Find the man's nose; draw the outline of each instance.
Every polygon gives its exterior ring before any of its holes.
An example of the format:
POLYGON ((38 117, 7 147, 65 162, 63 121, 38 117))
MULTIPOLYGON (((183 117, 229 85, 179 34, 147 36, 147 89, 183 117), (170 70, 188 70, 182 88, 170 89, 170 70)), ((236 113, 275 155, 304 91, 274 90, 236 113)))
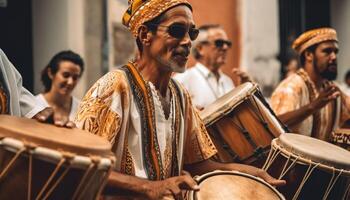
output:
POLYGON ((74 81, 72 77, 69 77, 67 81, 67 83, 71 85, 74 84, 74 81))
POLYGON ((189 47, 190 49, 192 45, 191 37, 190 39, 189 33, 186 33, 184 37, 181 42, 181 45, 185 45, 189 47))
POLYGON ((332 61, 337 59, 337 54, 334 52, 332 52, 330 58, 331 56, 331 59, 332 61))

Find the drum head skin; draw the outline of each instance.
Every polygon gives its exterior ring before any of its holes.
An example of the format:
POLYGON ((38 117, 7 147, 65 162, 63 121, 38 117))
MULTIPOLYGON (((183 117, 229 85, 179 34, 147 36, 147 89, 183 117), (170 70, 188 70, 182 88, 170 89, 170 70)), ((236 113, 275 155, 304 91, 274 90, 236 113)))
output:
POLYGON ((220 98, 220 99, 209 105, 204 110, 200 112, 200 116, 202 119, 205 125, 208 126, 213 123, 220 119, 220 118, 226 114, 231 112, 235 107, 239 105, 240 102, 244 101, 246 97, 251 95, 252 94, 257 90, 257 86, 249 82, 248 82, 238 86, 220 98))
POLYGON ((350 152, 337 146, 321 140, 298 134, 287 133, 281 135, 277 140, 278 145, 284 148, 288 151, 305 159, 308 159, 313 161, 319 163, 340 169, 350 170, 350 152))
POLYGON ((68 152, 75 153, 81 155, 96 155, 103 156, 107 157, 112 156, 111 150, 111 146, 109 142, 101 137, 97 136, 85 131, 76 128, 72 129, 64 128, 57 127, 53 125, 41 123, 33 119, 21 118, 12 116, 4 115, 0 115, 0 137, 7 137, 19 140, 25 143, 30 143, 36 146, 45 147, 51 149, 58 150, 62 150, 68 152))
POLYGON ((257 200, 282 200, 285 198, 277 192, 277 190, 262 180, 250 175, 238 172, 228 171, 215 171, 204 175, 198 178, 198 183, 200 187, 200 191, 194 193, 194 197, 193 200, 257 200))

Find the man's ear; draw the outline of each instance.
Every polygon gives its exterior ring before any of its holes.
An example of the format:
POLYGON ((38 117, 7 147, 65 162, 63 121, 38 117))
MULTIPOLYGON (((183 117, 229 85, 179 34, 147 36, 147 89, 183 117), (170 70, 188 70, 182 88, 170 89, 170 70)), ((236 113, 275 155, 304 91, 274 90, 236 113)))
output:
POLYGON ((141 25, 139 29, 138 36, 138 37, 143 45, 144 46, 149 46, 150 42, 151 44, 152 35, 153 35, 149 28, 147 26, 143 25, 141 25))
POLYGON ((48 68, 47 70, 47 74, 50 79, 52 80, 54 76, 51 69, 52 68, 48 68))
POLYGON ((192 48, 195 48, 198 54, 201 56, 204 54, 204 45, 205 44, 202 43, 198 44, 194 47, 192 48))
POLYGON ((306 50, 304 54, 305 56, 305 60, 310 61, 312 61, 314 57, 314 53, 310 51, 306 50))

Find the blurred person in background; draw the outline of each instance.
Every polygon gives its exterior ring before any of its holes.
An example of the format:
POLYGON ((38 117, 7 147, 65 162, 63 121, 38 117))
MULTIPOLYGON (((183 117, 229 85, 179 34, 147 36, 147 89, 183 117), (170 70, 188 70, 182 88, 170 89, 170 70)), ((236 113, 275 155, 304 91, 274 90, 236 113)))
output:
POLYGON ((296 56, 293 56, 289 57, 285 66, 285 78, 286 78, 295 73, 299 68, 299 62, 297 57, 296 56))
POLYGON ((350 95, 350 70, 348 70, 344 77, 344 82, 340 84, 339 85, 339 86, 343 92, 347 94, 349 97, 350 95))
POLYGON ((62 51, 53 56, 53 57, 48 64, 43 70, 41 76, 41 80, 45 88, 44 93, 39 94, 35 97, 44 105, 49 106, 53 108, 55 112, 67 117, 73 122, 80 101, 76 98, 72 96, 72 92, 81 77, 84 70, 84 63, 82 58, 76 53, 72 51, 68 50, 69 51, 62 51))
POLYGON ((74 123, 70 121, 66 118, 58 113, 54 113, 52 109, 38 102, 36 98, 27 89, 23 87, 22 82, 22 77, 20 74, 9 60, 3 51, 0 48, 0 114, 6 114, 19 117, 23 117, 32 118, 42 122, 54 123, 55 125, 60 126, 73 127, 74 123))
POLYGON ((338 42, 336 30, 329 28, 321 28, 305 32, 294 41, 293 47, 300 56, 301 68, 295 73, 283 80, 276 89, 272 95, 271 100, 271 106, 281 120, 294 132, 310 136, 327 141, 332 131, 343 124, 350 119, 350 98, 342 92, 336 85, 334 81, 337 75, 337 64, 338 42))
MULTIPOLYGON (((192 49, 192 53, 197 62, 194 67, 188 69, 183 73, 178 73, 173 77, 177 80, 187 89, 190 94, 194 104, 200 111, 217 99, 233 89, 235 86, 231 78, 222 72, 220 69, 226 63, 227 51, 231 48, 232 44, 223 28, 217 24, 205 24, 198 28, 200 32, 198 37, 194 42, 192 49)), ((240 77, 240 82, 245 82, 250 80, 246 73, 242 72, 238 68, 231 71, 240 77)))

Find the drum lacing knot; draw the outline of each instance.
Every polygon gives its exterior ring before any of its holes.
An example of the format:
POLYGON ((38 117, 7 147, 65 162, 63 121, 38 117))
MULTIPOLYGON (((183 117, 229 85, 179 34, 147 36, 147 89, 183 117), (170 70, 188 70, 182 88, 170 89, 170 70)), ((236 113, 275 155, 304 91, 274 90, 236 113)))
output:
POLYGON ((112 167, 116 161, 116 157, 114 156, 109 156, 109 158, 111 161, 112 167))
POLYGON ((94 155, 90 155, 89 158, 91 159, 92 163, 96 164, 97 166, 101 161, 101 157, 99 156, 94 155))
POLYGON ((76 155, 76 154, 70 152, 64 151, 60 151, 60 152, 65 160, 68 162, 71 162, 74 158, 76 155))
POLYGON ((37 144, 32 142, 26 141, 24 141, 26 140, 22 141, 24 146, 28 152, 33 152, 35 148, 39 147, 38 146, 37 144))

